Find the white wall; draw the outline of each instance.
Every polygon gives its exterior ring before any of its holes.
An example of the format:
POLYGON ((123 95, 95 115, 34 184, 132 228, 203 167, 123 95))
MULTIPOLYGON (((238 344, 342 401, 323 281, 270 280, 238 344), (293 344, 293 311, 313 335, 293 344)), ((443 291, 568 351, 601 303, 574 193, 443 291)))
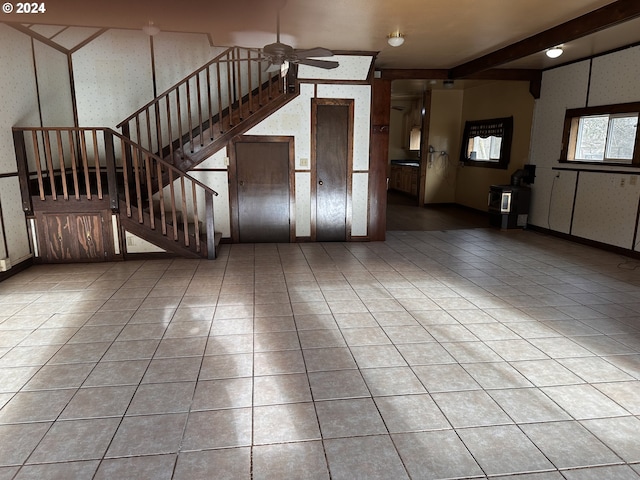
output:
POLYGON ((110 30, 73 54, 73 65, 79 126, 102 126, 114 128, 118 123, 140 107, 153 99, 153 88, 149 39, 142 31, 110 30))
POLYGON ((640 46, 627 49, 544 72, 543 76, 541 97, 536 103, 531 148, 531 162, 537 166, 535 183, 532 187, 532 206, 529 222, 536 226, 627 249, 638 249, 633 243, 634 233, 637 229, 637 215, 640 196, 639 173, 636 168, 621 166, 584 165, 559 162, 565 113, 567 109, 640 101, 640 46))
POLYGON ((21 209, 21 200, 11 126, 40 126, 38 102, 31 42, 29 38, 4 24, 0 24, 0 97, 0 174, 10 175, 0 179, 0 199, 7 243, 4 243, 2 232, 0 232, 0 258, 9 258, 13 266, 31 255, 25 219, 21 209))
MULTIPOLYGON (((311 151, 311 100, 314 96, 314 84, 301 84, 300 96, 247 132, 246 135, 281 135, 294 137, 295 151, 296 184, 295 215, 296 237, 308 237, 311 233, 311 200, 310 169, 308 160, 306 166, 302 165, 301 159, 310 159, 311 151)), ((319 84, 317 88, 317 98, 354 99, 353 169, 351 207, 351 236, 367 236, 368 204, 369 134, 370 126, 371 85, 319 84)), ((341 65, 348 62, 348 57, 340 57, 341 65)), ((346 64, 344 70, 349 71, 346 64)))

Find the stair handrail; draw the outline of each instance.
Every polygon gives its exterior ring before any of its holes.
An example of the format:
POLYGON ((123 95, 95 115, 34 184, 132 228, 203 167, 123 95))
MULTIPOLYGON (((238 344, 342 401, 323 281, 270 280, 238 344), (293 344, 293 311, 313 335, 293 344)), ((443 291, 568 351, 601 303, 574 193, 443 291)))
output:
POLYGON ((288 89, 281 71, 267 73, 263 68, 269 61, 256 49, 234 46, 227 49, 160 94, 116 125, 122 133, 150 151, 180 165, 186 156, 223 137, 246 119, 251 117, 277 95, 287 97, 288 89))
MULTIPOLYGON (((173 85, 158 95, 153 99, 116 125, 116 128, 122 128, 122 126, 130 121, 154 104, 158 102, 158 99, 165 96, 175 90, 181 85, 185 84, 190 79, 214 64, 218 62, 230 53, 235 47, 230 47, 217 56, 173 85)), ((258 52, 258 49, 250 49, 246 49, 258 52)))
MULTIPOLYGON (((136 148, 140 149, 142 153, 146 154, 153 158, 164 166, 180 176, 184 177, 193 182, 215 196, 220 195, 216 191, 173 165, 152 152, 137 144, 131 139, 108 127, 20 127, 14 126, 11 131, 18 132, 23 132, 28 131, 37 132, 52 131, 50 132, 63 131, 85 132, 102 131, 111 134, 123 140, 127 143, 136 148)), ((25 165, 27 169, 25 171, 28 175, 28 164, 20 161, 21 166, 25 165)), ((27 161, 26 157, 17 159, 27 161)))
POLYGON ((204 189, 208 193, 210 193, 215 196, 219 196, 218 192, 201 182, 187 173, 181 170, 159 156, 139 145, 131 139, 116 131, 110 128, 104 128, 104 130, 123 140, 132 146, 141 150, 141 152, 149 156, 167 168, 180 176, 185 178, 204 189))
POLYGON ((153 202, 155 194, 160 200, 159 210, 162 235, 168 238, 167 223, 173 227, 173 240, 187 247, 191 246, 187 208, 187 197, 190 192, 194 229, 193 237, 196 253, 202 251, 197 199, 197 187, 201 188, 204 195, 208 258, 215 258, 215 240, 213 210, 213 197, 220 195, 215 190, 146 149, 127 137, 107 127, 12 127, 19 179, 22 192, 23 211, 29 215, 33 212, 32 193, 42 201, 74 198, 79 201, 83 196, 89 201, 95 196, 98 202, 104 200, 103 176, 106 172, 106 185, 109 197, 108 207, 115 211, 119 210, 119 193, 116 170, 121 167, 123 173, 126 216, 132 219, 134 206, 137 211, 139 224, 146 224, 151 230, 157 230, 153 202), (175 188, 177 181, 183 208, 183 228, 184 238, 179 238, 175 188), (165 221, 164 188, 168 188, 171 197, 170 208, 171 222, 165 221), (36 171, 37 192, 31 192, 32 174, 29 167, 29 156, 31 152, 36 171), (122 165, 118 167, 113 140, 118 138, 121 143, 122 165), (27 132, 31 132, 28 148, 25 139, 27 132), (149 213, 145 217, 143 205, 148 205, 149 213), (191 188, 189 193, 185 187, 187 180, 191 188), (98 132, 102 132, 104 138, 98 139, 98 132), (93 193, 91 185, 97 188, 97 193, 93 193), (132 199, 131 188, 136 198, 132 199))

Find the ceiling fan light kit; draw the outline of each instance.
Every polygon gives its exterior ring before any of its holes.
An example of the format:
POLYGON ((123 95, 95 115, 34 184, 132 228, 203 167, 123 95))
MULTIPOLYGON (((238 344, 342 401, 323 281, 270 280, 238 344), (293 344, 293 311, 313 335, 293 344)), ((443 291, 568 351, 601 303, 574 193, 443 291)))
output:
POLYGON ((547 49, 545 53, 548 57, 554 59, 559 57, 563 52, 563 47, 561 46, 558 46, 547 49))
POLYGON ((149 36, 153 36, 157 35, 160 31, 159 27, 156 26, 153 22, 154 21, 149 21, 149 23, 143 26, 142 30, 145 34, 149 36))
POLYGON ((333 69, 339 66, 338 61, 324 60, 317 59, 324 57, 334 57, 333 52, 325 48, 319 47, 308 49, 295 49, 291 46, 280 42, 280 8, 277 12, 276 42, 264 46, 261 52, 262 56, 270 62, 266 72, 276 72, 286 62, 305 65, 325 69, 333 69))
POLYGON ((395 32, 388 35, 387 40, 388 44, 393 47, 397 47, 401 46, 404 42, 405 41, 404 36, 401 32, 395 32))

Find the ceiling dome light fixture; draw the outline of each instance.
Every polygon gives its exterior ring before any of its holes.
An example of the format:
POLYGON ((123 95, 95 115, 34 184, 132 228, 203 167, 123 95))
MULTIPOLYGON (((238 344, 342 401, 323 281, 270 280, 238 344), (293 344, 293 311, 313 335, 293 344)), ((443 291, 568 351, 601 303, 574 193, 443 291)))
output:
POLYGON ((559 57, 563 52, 563 47, 561 46, 555 46, 557 47, 550 48, 546 50, 546 55, 550 58, 554 59, 559 57))
POLYGON ((404 42, 404 36, 403 34, 399 32, 395 32, 388 35, 388 44, 393 47, 397 47, 401 46, 404 42))
POLYGON ((142 27, 142 31, 149 36, 153 36, 158 34, 160 31, 159 27, 156 26, 153 22, 154 21, 148 21, 150 22, 142 27))

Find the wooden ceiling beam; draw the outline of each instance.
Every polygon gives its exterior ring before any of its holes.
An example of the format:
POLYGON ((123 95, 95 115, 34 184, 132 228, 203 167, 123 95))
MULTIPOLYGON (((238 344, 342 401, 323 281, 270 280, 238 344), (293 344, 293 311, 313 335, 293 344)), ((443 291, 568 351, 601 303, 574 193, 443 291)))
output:
MULTIPOLYGON (((465 79, 474 80, 499 80, 522 81, 530 81, 539 77, 540 71, 535 69, 490 69, 471 74, 465 79)), ((443 80, 450 79, 449 74, 449 70, 443 69, 381 69, 381 78, 388 80, 410 80, 417 79, 422 80, 426 79, 443 80)))
POLYGON ((610 4, 559 25, 493 52, 455 67, 449 71, 449 78, 453 79, 460 78, 467 78, 472 75, 553 47, 597 32, 624 22, 640 17, 640 0, 618 0, 610 4))

